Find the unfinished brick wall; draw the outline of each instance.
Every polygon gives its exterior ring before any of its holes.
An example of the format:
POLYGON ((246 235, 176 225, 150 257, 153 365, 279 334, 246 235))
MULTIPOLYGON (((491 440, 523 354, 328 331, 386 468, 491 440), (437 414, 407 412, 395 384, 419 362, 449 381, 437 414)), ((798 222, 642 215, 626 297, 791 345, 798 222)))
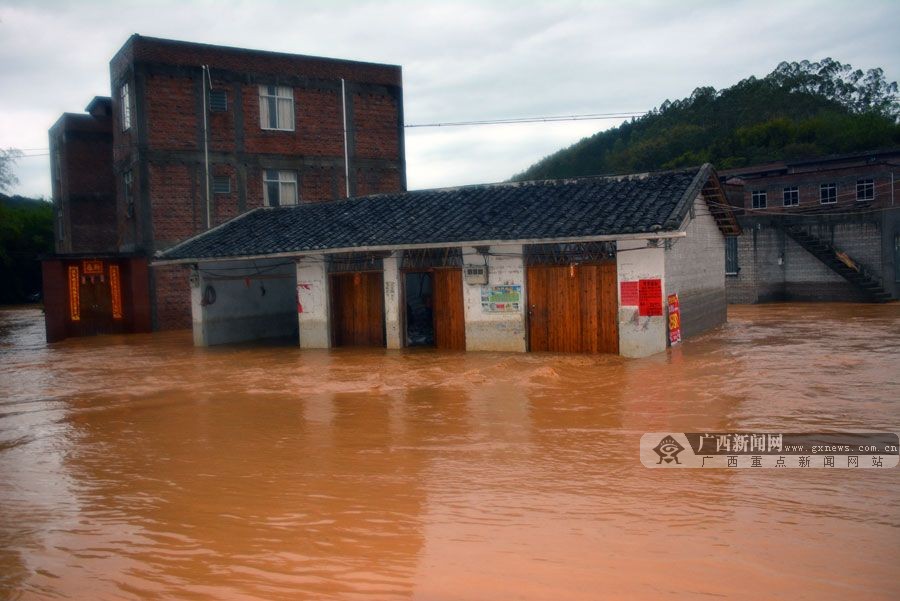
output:
MULTIPOLYGON (((128 204, 121 189, 125 173, 130 171, 133 183, 134 213, 119 219, 118 230, 121 248, 151 254, 264 204, 263 173, 267 168, 297 172, 299 201, 308 202, 335 200, 346 197, 344 122, 341 78, 345 80, 348 114, 346 151, 350 158, 351 190, 355 195, 402 191, 405 187, 402 132, 401 69, 393 66, 213 46, 133 36, 109 63, 113 101, 115 175, 121 216, 128 204), (268 130, 260 125, 260 85, 288 86, 293 90, 294 130, 268 130), (208 66, 212 88, 226 94, 226 111, 208 111, 203 125, 204 65, 208 66), (118 125, 122 109, 118 94, 121 83, 128 81, 132 92, 131 128, 123 133, 118 125), (207 195, 205 166, 208 159, 211 185, 214 176, 228 177, 229 192, 209 194, 211 220, 207 224, 207 195)), ((153 305, 155 328, 186 327, 190 325, 189 292, 183 270, 153 269, 153 305)))
POLYGON ((155 300, 155 310, 154 329, 161 330, 182 329, 191 327, 191 304, 188 268, 179 265, 171 266, 156 266, 151 268, 153 283, 153 296, 155 300))

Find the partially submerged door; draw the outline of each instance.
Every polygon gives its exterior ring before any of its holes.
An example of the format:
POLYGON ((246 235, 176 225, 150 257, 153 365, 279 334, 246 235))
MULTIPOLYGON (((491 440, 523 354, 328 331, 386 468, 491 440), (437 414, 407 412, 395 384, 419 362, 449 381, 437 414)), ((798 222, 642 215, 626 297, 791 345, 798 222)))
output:
POLYGON ((331 311, 332 327, 332 342, 334 346, 385 346, 383 272, 349 272, 347 273, 331 273, 330 278, 331 311))
POLYGON ((616 265, 613 260, 597 264, 565 265, 532 265, 527 268, 527 281, 529 332, 529 346, 531 351, 604 353, 618 353, 616 274, 616 265))
POLYGON ((433 305, 435 347, 440 349, 465 350, 465 325, 462 274, 462 270, 458 268, 441 268, 433 270, 433 286, 434 290, 433 305))

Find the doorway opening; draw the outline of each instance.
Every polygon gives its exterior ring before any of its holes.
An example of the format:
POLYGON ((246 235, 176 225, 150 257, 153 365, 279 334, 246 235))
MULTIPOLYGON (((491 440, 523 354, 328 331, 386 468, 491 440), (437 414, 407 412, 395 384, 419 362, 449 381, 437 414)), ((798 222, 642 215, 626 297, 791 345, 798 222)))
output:
POLYGON ((433 301, 433 277, 432 272, 426 271, 406 272, 404 276, 404 283, 406 307, 405 319, 406 325, 406 346, 435 346, 435 335, 433 301))

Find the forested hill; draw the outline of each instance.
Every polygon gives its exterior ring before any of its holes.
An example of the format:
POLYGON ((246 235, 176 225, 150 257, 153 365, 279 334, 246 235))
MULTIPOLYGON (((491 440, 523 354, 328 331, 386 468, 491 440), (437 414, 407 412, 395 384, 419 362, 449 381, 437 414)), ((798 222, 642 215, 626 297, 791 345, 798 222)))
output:
POLYGON ((900 106, 897 82, 886 82, 881 68, 862 71, 828 58, 819 62, 781 63, 772 73, 761 79, 751 77, 719 92, 711 87, 698 87, 689 98, 664 103, 644 116, 584 139, 543 159, 516 176, 514 180, 548 179, 587 175, 631 173, 691 166, 709 162, 722 169, 776 160, 800 158, 900 146, 900 106))

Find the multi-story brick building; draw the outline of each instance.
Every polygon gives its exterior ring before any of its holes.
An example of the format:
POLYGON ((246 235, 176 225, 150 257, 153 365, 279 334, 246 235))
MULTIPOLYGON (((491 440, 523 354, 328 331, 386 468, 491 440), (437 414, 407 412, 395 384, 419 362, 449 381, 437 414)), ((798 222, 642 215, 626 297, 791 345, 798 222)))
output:
POLYGON ((900 162, 900 148, 828 157, 801 161, 781 162, 728 170, 720 172, 732 205, 736 207, 744 235, 728 240, 726 268, 729 302, 750 303, 778 300, 818 300, 883 301, 900 296, 900 209, 896 189, 896 176, 900 162))
MULTIPOLYGON (((133 35, 110 61, 111 99, 98 99, 89 108, 90 116, 64 116, 51 132, 51 152, 68 165, 82 164, 84 171, 103 175, 86 187, 105 199, 102 207, 76 203, 63 186, 54 187, 59 232, 72 232, 58 240, 57 253, 113 253, 146 261, 157 251, 224 222, 251 208, 331 200, 348 196, 406 190, 401 67, 174 41, 133 35), (57 135, 61 123, 69 130, 90 122, 93 128, 104 132, 106 147, 95 141, 90 149, 57 135), (102 246, 77 244, 77 238, 103 240, 102 246), (107 114, 95 116, 101 104, 107 114)), ((150 322, 154 330, 190 327, 188 277, 181 268, 151 267, 146 272, 150 322)), ((62 320, 73 321, 79 301, 71 282, 62 315, 51 314, 52 299, 48 299, 48 337, 55 339, 84 330, 63 327, 62 320), (54 320, 57 335, 49 334, 54 320)), ((48 291, 59 288, 49 281, 48 291)))

